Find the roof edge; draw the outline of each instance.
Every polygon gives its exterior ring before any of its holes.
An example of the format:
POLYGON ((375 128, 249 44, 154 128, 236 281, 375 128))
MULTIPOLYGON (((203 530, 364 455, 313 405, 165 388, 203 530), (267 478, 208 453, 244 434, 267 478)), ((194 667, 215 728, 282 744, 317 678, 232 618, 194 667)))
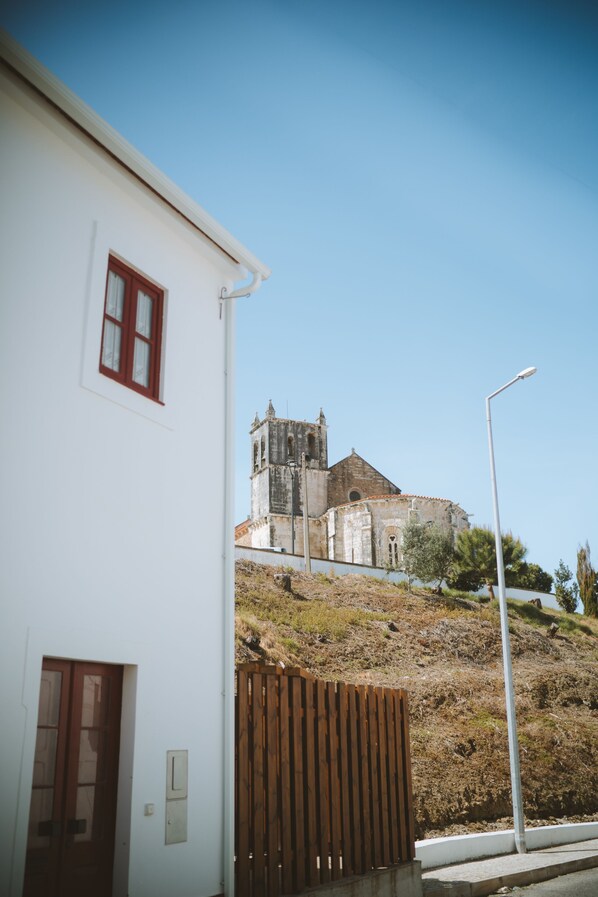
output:
POLYGON ((259 273, 265 281, 270 275, 271 270, 237 240, 211 216, 144 156, 31 54, 8 34, 4 29, 0 29, 0 57, 19 76, 45 98, 110 155, 176 211, 235 262, 252 273, 259 273))

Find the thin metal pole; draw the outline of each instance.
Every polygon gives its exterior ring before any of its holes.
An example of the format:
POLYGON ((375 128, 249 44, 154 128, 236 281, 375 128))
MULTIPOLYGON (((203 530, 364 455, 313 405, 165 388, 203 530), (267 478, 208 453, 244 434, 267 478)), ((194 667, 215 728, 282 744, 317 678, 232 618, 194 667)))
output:
POLYGON ((291 480, 291 554, 294 555, 295 551, 295 539, 294 504, 295 482, 295 473, 294 466, 289 465, 291 480))
POLYGON ((500 524, 491 419, 490 399, 518 380, 518 376, 486 399, 486 412, 493 500, 496 550, 503 665, 504 675, 508 737, 512 798, 516 848, 518 853, 526 853, 525 835, 517 731, 510 642, 505 584, 504 562, 500 524))
POLYGON ((311 565, 309 539, 308 499, 306 455, 304 451, 302 454, 303 503, 303 522, 304 544, 305 569, 309 574, 311 571, 311 565))

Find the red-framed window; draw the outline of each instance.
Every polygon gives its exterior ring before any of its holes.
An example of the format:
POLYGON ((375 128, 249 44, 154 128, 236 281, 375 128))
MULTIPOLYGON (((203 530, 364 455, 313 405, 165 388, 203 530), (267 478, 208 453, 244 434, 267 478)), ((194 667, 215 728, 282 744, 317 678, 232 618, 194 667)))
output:
POLYGON ((100 372, 149 398, 159 401, 161 345, 164 296, 163 291, 115 258, 110 255, 108 265, 100 360, 100 372))

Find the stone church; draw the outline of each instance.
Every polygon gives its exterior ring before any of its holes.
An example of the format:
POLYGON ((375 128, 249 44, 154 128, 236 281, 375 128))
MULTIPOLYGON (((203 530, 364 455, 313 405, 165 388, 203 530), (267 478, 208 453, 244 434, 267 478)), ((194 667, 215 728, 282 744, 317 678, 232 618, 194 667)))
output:
POLYGON ((315 557, 381 567, 400 564, 402 530, 408 520, 434 523, 456 534, 469 526, 467 514, 459 505, 447 499, 406 494, 353 450, 349 455, 332 466, 328 466, 327 423, 322 410, 314 423, 277 418, 271 400, 263 420, 256 414, 250 433, 251 445, 251 517, 236 528, 236 544, 258 548, 274 548, 296 554, 304 554, 303 503, 304 490, 302 457, 305 452, 305 465, 310 555, 315 557))

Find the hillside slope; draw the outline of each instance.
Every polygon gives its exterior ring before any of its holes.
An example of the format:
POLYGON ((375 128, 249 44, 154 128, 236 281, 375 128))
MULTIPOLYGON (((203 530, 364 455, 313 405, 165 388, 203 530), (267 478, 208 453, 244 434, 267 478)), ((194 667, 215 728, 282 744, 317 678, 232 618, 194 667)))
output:
MULTIPOLYGON (((416 828, 417 837, 471 828, 507 827, 511 801, 499 617, 498 608, 461 597, 438 597, 422 589, 410 594, 403 588, 365 576, 330 577, 293 572, 291 592, 285 592, 274 578, 277 569, 241 561, 237 563, 236 661, 260 660, 301 666, 322 678, 405 688, 409 691, 416 828)), ((598 818, 598 621, 533 607, 523 602, 509 602, 510 626, 525 814, 530 823, 566 817, 598 818), (560 625, 556 638, 548 638, 547 631, 553 621, 560 625)))

